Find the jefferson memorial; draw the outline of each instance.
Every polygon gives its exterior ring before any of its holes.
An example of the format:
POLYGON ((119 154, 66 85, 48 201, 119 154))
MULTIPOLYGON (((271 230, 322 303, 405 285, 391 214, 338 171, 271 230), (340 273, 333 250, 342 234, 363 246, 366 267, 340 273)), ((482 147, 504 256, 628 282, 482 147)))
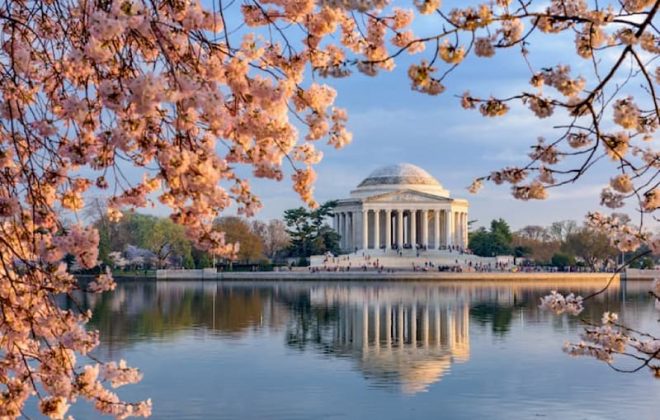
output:
POLYGON ((334 212, 334 228, 341 237, 340 245, 343 251, 350 253, 360 250, 367 253, 371 250, 422 250, 426 251, 441 250, 451 247, 463 248, 467 247, 468 201, 464 199, 451 198, 449 191, 444 188, 437 179, 421 168, 411 164, 403 163, 383 167, 374 171, 350 192, 350 197, 339 200, 334 212))

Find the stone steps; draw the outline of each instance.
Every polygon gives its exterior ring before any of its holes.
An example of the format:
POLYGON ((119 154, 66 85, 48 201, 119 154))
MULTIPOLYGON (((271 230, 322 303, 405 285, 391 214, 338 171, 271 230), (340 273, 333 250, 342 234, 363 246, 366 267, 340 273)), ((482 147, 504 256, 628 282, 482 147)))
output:
POLYGON ((462 254, 458 252, 438 251, 426 251, 420 252, 419 258, 412 250, 408 250, 401 256, 395 251, 385 253, 381 251, 380 253, 371 251, 364 254, 360 251, 350 254, 346 254, 339 256, 324 262, 325 256, 313 256, 310 261, 312 267, 333 267, 337 266, 342 267, 346 267, 350 264, 351 268, 358 268, 364 265, 370 266, 378 260, 378 264, 386 268, 398 268, 411 269, 413 264, 418 267, 424 267, 424 263, 431 262, 435 266, 453 266, 457 265, 456 261, 458 260, 458 265, 463 266, 473 265, 479 263, 483 265, 490 264, 494 266, 496 262, 496 258, 481 257, 470 254, 462 254))

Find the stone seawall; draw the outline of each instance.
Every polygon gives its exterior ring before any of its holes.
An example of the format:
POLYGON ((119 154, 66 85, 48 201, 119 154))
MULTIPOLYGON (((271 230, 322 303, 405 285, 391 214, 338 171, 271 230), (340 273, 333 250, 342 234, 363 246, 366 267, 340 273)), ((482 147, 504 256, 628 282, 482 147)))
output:
POLYGON ((376 281, 405 280, 454 281, 458 280, 465 281, 554 281, 558 280, 577 281, 608 281, 614 275, 617 282, 620 275, 609 273, 553 273, 535 272, 525 273, 485 272, 481 273, 469 272, 458 273, 454 272, 403 272, 383 273, 358 271, 352 272, 319 272, 315 273, 295 271, 291 272, 284 271, 280 272, 224 272, 217 275, 218 280, 293 281, 352 280, 358 281, 371 280, 376 281))
POLYGON ((637 269, 628 268, 626 271, 625 278, 633 280, 653 280, 660 277, 660 270, 655 270, 637 269))
POLYGON ((171 279, 189 279, 193 280, 204 279, 217 279, 217 273, 215 268, 205 268, 203 269, 160 269, 156 271, 156 279, 160 280, 171 279))

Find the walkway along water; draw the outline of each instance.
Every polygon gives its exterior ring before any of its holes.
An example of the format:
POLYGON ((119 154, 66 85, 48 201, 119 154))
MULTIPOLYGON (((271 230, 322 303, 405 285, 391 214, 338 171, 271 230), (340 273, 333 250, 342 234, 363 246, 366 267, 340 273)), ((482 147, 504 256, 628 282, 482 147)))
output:
POLYGON ((619 275, 605 272, 601 273, 545 272, 485 272, 479 273, 471 272, 403 271, 385 272, 369 271, 365 272, 360 270, 339 272, 284 271, 252 272, 217 272, 214 277, 211 271, 207 270, 157 270, 156 280, 198 280, 202 279, 235 280, 272 280, 276 281, 283 280, 293 281, 326 280, 371 280, 376 281, 399 280, 436 280, 440 281, 447 280, 481 281, 488 280, 508 281, 551 280, 564 280, 607 281, 615 275, 615 281, 619 282, 619 275))

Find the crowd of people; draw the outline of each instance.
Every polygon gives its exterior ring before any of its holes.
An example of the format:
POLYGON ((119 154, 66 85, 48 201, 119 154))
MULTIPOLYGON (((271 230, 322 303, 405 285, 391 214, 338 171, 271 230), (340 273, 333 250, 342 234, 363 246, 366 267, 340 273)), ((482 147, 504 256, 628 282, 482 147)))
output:
MULTIPOLYGON (((470 250, 466 248, 455 245, 451 245, 447 247, 441 245, 440 250, 444 250, 450 252, 448 253, 456 252, 460 254, 472 254, 470 250)), ((413 249, 412 245, 408 244, 405 244, 402 246, 395 245, 392 249, 401 257, 408 256, 404 251, 407 249, 413 249)), ((429 250, 427 246, 415 245, 416 257, 420 257, 421 252, 429 250)), ((384 254, 387 250, 387 248, 382 248, 384 254)))
MULTIPOLYGON (((588 272, 593 270, 588 267, 566 267, 523 265, 517 265, 513 259, 487 262, 477 261, 471 258, 461 258, 462 255, 473 255, 469 250, 456 246, 451 246, 445 249, 450 252, 455 252, 459 254, 459 258, 455 258, 453 263, 447 263, 446 257, 440 262, 429 259, 422 262, 413 261, 410 266, 385 267, 382 258, 362 252, 361 256, 356 254, 337 256, 328 254, 323 258, 323 266, 309 267, 309 271, 314 273, 321 272, 345 272, 354 271, 388 273, 400 271, 427 272, 433 271, 446 272, 475 272, 479 273, 498 272, 588 272)), ((403 248, 395 248, 399 256, 404 256, 403 252, 403 248)), ((425 248, 417 246, 417 256, 419 257, 419 251, 425 248)))
MULTIPOLYGON (((409 271, 404 267, 386 268, 379 257, 363 253, 361 256, 351 255, 334 256, 330 254, 326 254, 322 262, 323 266, 309 267, 309 271, 313 273, 324 272, 341 272, 360 271, 364 272, 373 271, 380 273, 386 272, 387 273, 398 271, 409 271)), ((473 267, 472 261, 464 260, 462 265, 457 258, 453 264, 439 264, 429 260, 420 263, 412 262, 411 265, 412 271, 417 272, 439 271, 450 272, 477 271, 492 271, 490 264, 487 266, 478 265, 473 267)), ((455 252, 466 253, 464 249, 457 247, 452 247, 451 251, 455 252)), ((505 266, 498 264, 495 268, 499 271, 504 271, 505 266)))

